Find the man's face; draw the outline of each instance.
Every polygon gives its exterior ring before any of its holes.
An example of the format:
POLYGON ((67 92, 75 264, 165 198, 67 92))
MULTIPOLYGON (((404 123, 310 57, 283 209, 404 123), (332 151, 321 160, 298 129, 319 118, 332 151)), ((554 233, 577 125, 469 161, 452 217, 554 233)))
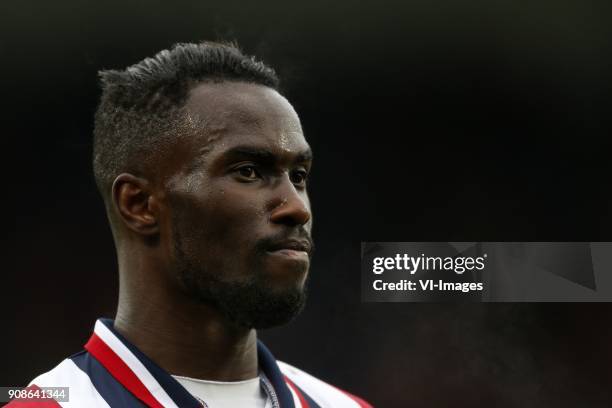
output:
POLYGON ((301 310, 305 299, 305 287, 312 247, 310 236, 312 221, 306 183, 311 164, 310 149, 303 135, 298 116, 288 101, 274 90, 260 85, 230 82, 200 84, 191 91, 186 107, 194 132, 179 140, 171 161, 175 168, 164 187, 169 204, 170 215, 167 219, 166 233, 170 238, 165 241, 182 289, 199 300, 212 306, 237 326, 263 328, 285 323, 301 310))

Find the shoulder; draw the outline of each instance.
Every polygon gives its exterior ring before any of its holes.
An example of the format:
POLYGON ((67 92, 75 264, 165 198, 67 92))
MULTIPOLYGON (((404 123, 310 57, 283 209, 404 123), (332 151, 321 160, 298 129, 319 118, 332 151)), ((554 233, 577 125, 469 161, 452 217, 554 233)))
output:
POLYGON ((315 402, 319 406, 323 408, 328 407, 351 408, 372 408, 372 405, 360 398, 325 382, 295 367, 281 361, 277 361, 279 367, 283 375, 315 402))
POLYGON ((67 389, 67 401, 58 400, 58 402, 53 401, 45 402, 43 406, 40 402, 34 403, 19 402, 14 400, 5 407, 24 408, 32 406, 41 407, 76 407, 109 408, 109 406, 106 402, 100 395, 92 383, 89 377, 82 369, 77 366, 72 358, 67 358, 51 370, 40 375, 33 379, 28 385, 28 389, 33 389, 49 387, 61 387, 67 389))

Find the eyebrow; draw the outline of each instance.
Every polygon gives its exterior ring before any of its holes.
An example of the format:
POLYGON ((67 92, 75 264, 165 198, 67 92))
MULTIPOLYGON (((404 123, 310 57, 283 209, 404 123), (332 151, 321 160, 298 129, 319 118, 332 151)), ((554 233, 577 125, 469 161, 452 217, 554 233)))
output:
MULTIPOLYGON (((262 148, 250 146, 236 146, 229 149, 222 155, 224 160, 249 159, 268 164, 273 164, 278 160, 278 156, 266 148, 262 148)), ((300 163, 312 161, 313 155, 312 150, 310 148, 298 153, 293 161, 296 163, 300 163)))

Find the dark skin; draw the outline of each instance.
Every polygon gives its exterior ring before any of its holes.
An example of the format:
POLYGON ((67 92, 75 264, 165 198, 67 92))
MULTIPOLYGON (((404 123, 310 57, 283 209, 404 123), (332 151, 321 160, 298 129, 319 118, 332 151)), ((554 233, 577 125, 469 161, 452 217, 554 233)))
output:
POLYGON ((118 255, 120 275, 120 293, 115 328, 154 361, 171 374, 217 381, 237 381, 257 377, 258 371, 255 328, 238 325, 214 307, 195 298, 178 279, 177 236, 181 236, 182 251, 192 264, 229 282, 244 282, 254 273, 259 273, 274 293, 303 289, 308 272, 310 249, 308 245, 312 223, 306 180, 311 164, 311 152, 303 134, 298 116, 287 100, 272 89, 259 85, 238 82, 200 83, 191 90, 186 107, 193 131, 180 136, 147 177, 123 173, 113 183, 111 217, 118 255), (256 248, 271 237, 275 245, 258 252, 256 248))

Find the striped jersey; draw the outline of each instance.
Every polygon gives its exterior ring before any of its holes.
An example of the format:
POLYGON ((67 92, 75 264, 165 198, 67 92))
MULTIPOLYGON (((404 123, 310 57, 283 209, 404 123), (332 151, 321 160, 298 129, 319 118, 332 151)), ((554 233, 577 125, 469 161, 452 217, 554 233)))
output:
MULTIPOLYGON (((56 408, 60 407, 115 408, 149 407, 158 408, 209 408, 205 401, 195 398, 168 373, 157 365, 114 329, 112 319, 100 319, 95 323, 94 331, 84 350, 64 360, 52 370, 37 377, 29 385, 27 390, 38 390, 45 387, 68 387, 68 401, 48 399, 40 400, 12 400, 5 408, 56 408)), ((262 342, 258 341, 257 347, 261 386, 274 408, 371 408, 370 404, 360 398, 334 387, 288 364, 276 360, 262 342)))

